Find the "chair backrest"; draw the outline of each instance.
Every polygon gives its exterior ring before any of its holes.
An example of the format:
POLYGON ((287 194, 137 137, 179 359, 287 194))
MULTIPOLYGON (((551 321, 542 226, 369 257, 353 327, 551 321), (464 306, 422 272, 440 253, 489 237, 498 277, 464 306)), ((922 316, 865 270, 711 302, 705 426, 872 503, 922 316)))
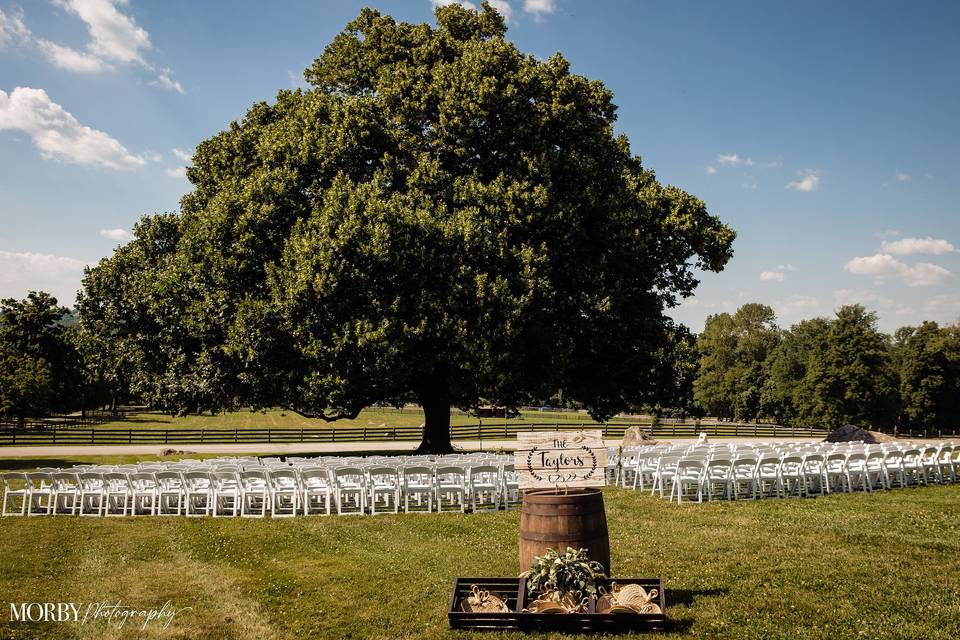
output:
POLYGON ((349 485, 361 485, 365 483, 365 473, 361 468, 354 466, 350 467, 336 467, 333 469, 334 479, 338 486, 349 485))
POLYGON ((212 484, 211 472, 207 470, 197 469, 181 473, 184 481, 190 488, 206 488, 212 484))
POLYGON ((293 467, 287 466, 285 467, 275 467, 270 469, 268 473, 272 485, 276 487, 282 487, 287 488, 294 487, 299 485, 299 479, 296 471, 293 467))
POLYGON ((389 466, 374 466, 367 469, 367 473, 373 483, 378 484, 387 484, 394 485, 399 482, 399 473, 397 468, 389 466))
POLYGON ((481 465, 470 468, 470 484, 496 484, 499 480, 500 471, 499 467, 492 465, 481 465))
POLYGON ((254 487, 252 486, 265 487, 269 482, 267 471, 263 468, 246 468, 238 474, 240 483, 246 487, 254 487))
POLYGON ((64 471, 61 471, 50 475, 52 475, 53 482, 58 491, 64 491, 79 489, 79 480, 76 473, 64 471))
POLYGON ((439 483, 448 484, 454 484, 461 485, 465 484, 467 473, 465 468, 461 466, 440 466, 435 469, 436 476, 439 483))
POLYGON ((53 483, 52 473, 44 471, 42 472, 36 471, 26 473, 27 480, 35 489, 41 486, 52 485, 53 483))
POLYGON ((301 482, 306 486, 315 488, 329 486, 330 482, 329 470, 324 467, 304 467, 299 469, 301 482))
POLYGON ((130 480, 135 489, 141 490, 155 488, 158 483, 156 478, 154 472, 142 471, 141 472, 130 474, 130 480))
POLYGON ((179 471, 167 469, 169 470, 158 471, 154 475, 158 484, 165 488, 180 488, 183 484, 183 479, 181 474, 179 471))

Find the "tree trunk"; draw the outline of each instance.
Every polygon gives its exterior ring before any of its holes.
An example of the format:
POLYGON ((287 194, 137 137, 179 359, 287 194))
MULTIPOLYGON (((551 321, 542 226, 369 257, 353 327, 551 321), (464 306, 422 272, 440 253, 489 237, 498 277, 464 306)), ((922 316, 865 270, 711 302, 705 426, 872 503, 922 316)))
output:
POLYGON ((422 440, 415 453, 444 454, 453 452, 450 436, 450 414, 451 404, 448 383, 445 376, 436 372, 432 375, 426 376, 415 390, 417 396, 425 415, 425 421, 422 440))

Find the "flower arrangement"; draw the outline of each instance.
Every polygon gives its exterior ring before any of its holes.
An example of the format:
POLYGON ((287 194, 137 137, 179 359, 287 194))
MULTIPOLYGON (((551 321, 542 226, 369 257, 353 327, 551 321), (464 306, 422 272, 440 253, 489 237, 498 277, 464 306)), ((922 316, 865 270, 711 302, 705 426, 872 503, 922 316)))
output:
POLYGON ((569 611, 578 610, 584 607, 584 602, 597 595, 596 580, 606 578, 603 566, 598 562, 590 560, 585 549, 575 550, 569 546, 563 554, 549 548, 543 556, 536 556, 530 568, 521 574, 527 581, 527 588, 530 594, 539 593, 539 598, 532 604, 545 612, 557 610, 555 603, 561 603, 563 609, 569 611))

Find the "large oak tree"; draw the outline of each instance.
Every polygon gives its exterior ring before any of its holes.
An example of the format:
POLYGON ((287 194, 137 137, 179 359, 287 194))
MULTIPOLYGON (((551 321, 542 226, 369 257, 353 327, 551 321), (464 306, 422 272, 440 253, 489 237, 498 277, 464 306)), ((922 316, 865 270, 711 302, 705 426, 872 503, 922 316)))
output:
POLYGON ((616 108, 604 84, 575 74, 560 53, 544 61, 522 53, 505 38, 505 21, 486 2, 480 12, 453 5, 436 9, 437 25, 403 23, 365 8, 304 74, 312 89, 280 92, 274 104, 256 103, 243 119, 199 145, 187 175, 194 188, 159 238, 149 218, 137 226, 136 239, 88 273, 81 311, 103 321, 96 328, 106 342, 129 345, 137 373, 126 374, 132 389, 173 412, 278 405, 328 419, 356 416, 365 405, 416 398, 426 412, 423 450, 449 451, 449 409, 489 402, 512 406, 561 392, 602 420, 632 404, 655 402, 662 391, 662 362, 678 332, 663 312, 696 287, 694 268, 719 271, 730 258, 734 233, 708 212, 703 202, 676 187, 662 185, 614 130, 616 108))

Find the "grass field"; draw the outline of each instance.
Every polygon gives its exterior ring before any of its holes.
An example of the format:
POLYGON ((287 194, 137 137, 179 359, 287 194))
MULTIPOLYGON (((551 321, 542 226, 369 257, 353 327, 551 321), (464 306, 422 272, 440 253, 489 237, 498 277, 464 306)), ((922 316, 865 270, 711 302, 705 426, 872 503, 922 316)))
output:
MULTIPOLYGON (((362 638, 518 638, 531 636, 455 633, 448 630, 445 612, 451 582, 456 575, 516 575, 519 512, 506 513, 320 517, 266 520, 159 518, 92 519, 68 517, 0 519, 0 603, 30 601, 122 601, 128 607, 193 607, 177 616, 169 628, 128 626, 119 632, 102 624, 26 624, 10 622, 8 611, 0 615, 0 638, 201 638, 205 639, 362 638)), ((820 498, 678 506, 639 493, 616 489, 605 490, 615 575, 663 577, 665 585, 671 638, 802 639, 839 638, 956 638, 960 625, 960 485, 820 498)))
MULTIPOLYGON (((122 420, 106 422, 92 427, 100 429, 210 429, 323 428, 340 427, 421 426, 425 420, 422 412, 412 409, 401 410, 364 409, 354 421, 345 419, 330 423, 319 419, 305 418, 293 412, 279 410, 230 412, 216 415, 192 415, 181 417, 174 417, 158 412, 132 413, 122 420)), ((542 413, 529 410, 506 422, 515 424, 532 423, 593 423, 589 415, 573 412, 558 412, 542 413)), ((451 425, 477 425, 477 418, 457 413, 451 414, 451 425)), ((483 423, 504 424, 503 418, 486 418, 483 423)))

